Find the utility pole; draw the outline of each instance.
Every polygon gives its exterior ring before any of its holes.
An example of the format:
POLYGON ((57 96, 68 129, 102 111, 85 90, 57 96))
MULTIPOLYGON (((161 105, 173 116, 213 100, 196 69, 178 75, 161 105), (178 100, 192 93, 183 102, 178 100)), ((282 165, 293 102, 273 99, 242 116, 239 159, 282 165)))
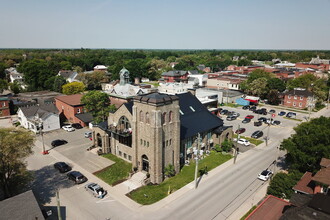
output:
MULTIPOLYGON (((238 149, 239 151, 238 145, 238 141, 240 137, 240 133, 238 132, 237 138, 236 142, 236 146, 234 159, 234 163, 235 165, 238 154, 238 149)), ((240 127, 239 123, 238 126, 238 130, 239 132, 240 127)))
POLYGON ((269 133, 270 129, 270 125, 271 121, 268 125, 267 133, 266 140, 266 146, 268 146, 269 133))
POLYGON ((199 148, 200 134, 201 133, 198 133, 197 144, 197 148, 195 156, 196 161, 195 165, 196 163, 195 170, 195 190, 197 187, 197 181, 198 167, 199 153, 200 153, 199 150, 200 152, 199 148))
POLYGON ((56 194, 57 206, 58 216, 58 220, 62 220, 61 216, 60 205, 59 192, 57 189, 56 194))

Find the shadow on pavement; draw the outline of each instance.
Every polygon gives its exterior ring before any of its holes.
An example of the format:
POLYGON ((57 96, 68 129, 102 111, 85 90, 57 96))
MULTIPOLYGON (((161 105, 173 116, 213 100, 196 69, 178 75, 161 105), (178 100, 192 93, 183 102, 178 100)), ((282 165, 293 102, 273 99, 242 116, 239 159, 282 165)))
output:
POLYGON ((50 165, 42 168, 38 170, 32 171, 31 171, 34 178, 34 180, 31 184, 31 187, 35 193, 38 200, 41 204, 45 204, 51 202, 51 198, 53 198, 56 196, 56 192, 58 189, 70 187, 74 185, 67 178, 66 174, 59 173, 53 166, 54 165, 50 165))

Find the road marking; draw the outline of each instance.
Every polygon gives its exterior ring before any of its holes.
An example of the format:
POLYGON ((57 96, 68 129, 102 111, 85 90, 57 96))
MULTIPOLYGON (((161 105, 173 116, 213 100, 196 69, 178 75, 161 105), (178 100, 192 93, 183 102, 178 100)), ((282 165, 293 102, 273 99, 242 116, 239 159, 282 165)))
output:
POLYGON ((103 200, 106 198, 108 197, 106 197, 104 198, 101 200, 100 200, 95 203, 100 203, 111 202, 115 202, 115 200, 103 200))

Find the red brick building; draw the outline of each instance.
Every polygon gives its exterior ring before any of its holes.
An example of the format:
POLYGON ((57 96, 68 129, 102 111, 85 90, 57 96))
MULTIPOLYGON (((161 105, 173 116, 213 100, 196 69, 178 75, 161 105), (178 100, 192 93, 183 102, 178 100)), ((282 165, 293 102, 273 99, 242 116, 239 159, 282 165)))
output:
POLYGON ((286 91, 283 94, 283 98, 282 105, 289 107, 291 107, 303 109, 309 107, 310 103, 311 104, 313 105, 315 101, 313 95, 313 93, 307 90, 303 89, 298 89, 297 87, 297 89, 286 91))
POLYGON ((170 71, 162 73, 162 78, 163 78, 165 82, 187 82, 188 80, 188 75, 189 75, 188 71, 184 71, 174 70, 175 71, 170 71))
POLYGON ((55 104, 60 113, 64 115, 67 120, 71 123, 78 123, 82 125, 83 126, 87 126, 88 122, 88 121, 82 119, 84 118, 79 115, 83 116, 85 115, 84 110, 84 106, 81 102, 82 94, 73 94, 75 95, 59 96, 55 97, 55 104))
POLYGON ((319 64, 302 63, 296 63, 296 66, 294 67, 298 68, 302 68, 307 69, 305 68, 310 68, 322 71, 329 71, 330 67, 330 65, 328 64, 319 63, 319 64))
POLYGON ((0 97, 0 117, 7 116, 11 115, 10 114, 9 104, 9 100, 8 97, 0 97))

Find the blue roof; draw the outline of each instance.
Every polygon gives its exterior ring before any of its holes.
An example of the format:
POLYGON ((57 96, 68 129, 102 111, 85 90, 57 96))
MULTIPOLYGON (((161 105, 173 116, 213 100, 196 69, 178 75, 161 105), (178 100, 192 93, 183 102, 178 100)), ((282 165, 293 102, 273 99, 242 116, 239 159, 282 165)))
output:
POLYGON ((177 97, 179 97, 180 113, 181 128, 180 135, 180 139, 183 140, 190 137, 194 136, 198 133, 206 132, 217 128, 223 125, 223 120, 214 115, 194 96, 190 92, 182 94, 176 94, 177 97))

